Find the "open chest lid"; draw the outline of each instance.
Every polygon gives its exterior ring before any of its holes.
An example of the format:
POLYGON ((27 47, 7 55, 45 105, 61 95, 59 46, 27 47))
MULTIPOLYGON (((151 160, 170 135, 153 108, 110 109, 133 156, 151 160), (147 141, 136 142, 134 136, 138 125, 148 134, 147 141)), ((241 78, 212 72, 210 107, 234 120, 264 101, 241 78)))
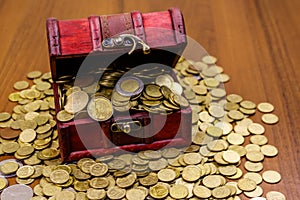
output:
MULTIPOLYGON (((147 13, 142 13, 135 11, 128 13, 109 15, 91 16, 86 19, 68 20, 58 20, 50 17, 47 21, 47 34, 51 69, 53 81, 55 81, 64 76, 75 76, 87 56, 92 55, 101 59, 103 56, 127 54, 129 52, 135 50, 135 42, 146 45, 151 48, 151 53, 146 56, 133 56, 130 58, 131 62, 141 63, 146 62, 160 62, 165 59, 167 64, 173 67, 186 46, 187 42, 183 16, 178 8, 172 8, 167 11, 147 13), (153 53, 156 49, 164 49, 171 50, 172 54, 159 52, 153 53), (131 36, 135 39, 126 39, 126 36, 131 36)), ((100 66, 91 66, 92 69, 100 66)))

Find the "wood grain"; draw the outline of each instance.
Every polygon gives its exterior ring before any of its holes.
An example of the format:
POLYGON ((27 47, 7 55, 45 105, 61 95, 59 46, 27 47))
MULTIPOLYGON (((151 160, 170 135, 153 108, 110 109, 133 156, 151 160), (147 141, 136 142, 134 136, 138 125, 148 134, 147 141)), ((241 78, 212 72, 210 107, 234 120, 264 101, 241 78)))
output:
MULTIPOLYGON (((148 12, 164 10, 174 6, 179 7, 182 11, 184 16, 188 35, 196 40, 211 54, 219 58, 218 64, 224 67, 226 73, 231 76, 231 81, 225 85, 226 93, 236 93, 257 103, 264 101, 268 101, 275 105, 275 112, 280 118, 280 122, 273 126, 265 125, 266 134, 269 139, 269 143, 277 146, 280 154, 275 158, 267 158, 264 162, 264 168, 278 170, 282 176, 282 181, 278 184, 272 185, 263 183, 264 194, 271 190, 277 190, 284 193, 289 200, 298 199, 300 195, 299 185, 300 181, 299 171, 300 161, 299 143, 300 117, 300 108, 299 104, 300 96, 300 59, 299 55, 300 47, 300 1, 294 0, 285 1, 275 0, 238 1, 232 0, 188 0, 184 1, 176 0, 154 1, 132 0, 128 1, 116 0, 105 1, 101 0, 75 0, 71 1, 65 0, 42 1, 38 0, 1 0, 0 5, 0 34, 1 38, 0 53, 0 78, 1 82, 0 111, 12 111, 13 104, 8 102, 7 97, 13 90, 12 86, 14 82, 24 79, 26 74, 33 70, 49 71, 45 23, 47 18, 53 16, 59 19, 68 19, 85 18, 92 14, 108 14, 125 12, 136 10, 143 12, 148 12)), ((253 119, 259 122, 261 114, 257 114, 253 119)))

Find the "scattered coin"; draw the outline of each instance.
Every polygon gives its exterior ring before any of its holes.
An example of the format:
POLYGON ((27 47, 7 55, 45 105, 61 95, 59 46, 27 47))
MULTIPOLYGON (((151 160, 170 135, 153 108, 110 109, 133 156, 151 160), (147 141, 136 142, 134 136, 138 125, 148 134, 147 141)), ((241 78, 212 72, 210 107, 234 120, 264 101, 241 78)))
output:
POLYGON ((249 192, 255 190, 257 186, 256 182, 250 179, 246 178, 243 178, 238 181, 238 185, 239 189, 241 189, 243 191, 249 192))
POLYGON ((266 196, 267 200, 286 200, 285 195, 280 192, 276 191, 271 191, 267 193, 266 196))
POLYGON ((188 195, 188 190, 186 186, 182 185, 177 184, 179 185, 174 185, 174 186, 170 188, 170 196, 175 199, 183 199, 187 197, 188 195))
POLYGON ((262 117, 262 121, 267 124, 276 124, 279 120, 278 116, 274 115, 276 114, 269 113, 267 114, 263 114, 262 117))
POLYGON ((6 178, 2 177, 0 177, 0 192, 5 188, 8 186, 8 182, 6 178))
POLYGON ((275 146, 267 144, 260 147, 262 148, 260 149, 261 151, 264 155, 265 156, 272 157, 277 155, 278 154, 278 150, 275 146))
POLYGON ((261 102, 263 103, 259 103, 257 107, 260 112, 264 113, 268 113, 273 111, 274 110, 274 106, 271 104, 267 102, 261 102))
POLYGON ((277 183, 281 180, 281 176, 280 173, 276 172, 278 171, 270 170, 266 170, 268 171, 264 171, 262 174, 262 177, 265 182, 270 183, 272 184, 277 183))

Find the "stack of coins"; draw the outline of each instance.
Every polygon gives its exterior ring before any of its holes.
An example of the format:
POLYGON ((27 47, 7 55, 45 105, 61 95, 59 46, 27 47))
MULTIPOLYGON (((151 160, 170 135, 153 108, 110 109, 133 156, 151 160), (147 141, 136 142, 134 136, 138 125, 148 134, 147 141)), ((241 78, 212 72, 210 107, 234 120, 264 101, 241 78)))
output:
MULTIPOLYGON (((115 90, 109 90, 99 94, 99 84, 88 83, 85 87, 79 88, 70 84, 71 77, 65 77, 60 80, 63 86, 61 91, 65 96, 64 104, 67 108, 56 115, 60 121, 71 121, 82 107, 94 107, 98 102, 120 108, 129 104, 131 109, 136 101, 141 106, 152 110, 165 107, 172 110, 171 105, 178 108, 187 106, 186 99, 193 109, 193 135, 192 144, 186 148, 166 148, 156 151, 151 150, 141 151, 136 154, 107 155, 95 159, 85 158, 73 163, 63 164, 59 157, 56 124, 53 118, 55 114, 53 92, 51 86, 51 74, 37 71, 28 73, 27 77, 33 81, 18 81, 14 86, 15 91, 9 95, 9 100, 16 103, 12 113, 6 112, 0 112, 0 154, 13 156, 25 165, 21 165, 15 159, 0 163, 0 170, 3 175, 17 176, 16 181, 21 184, 31 184, 35 179, 38 184, 33 187, 34 196, 31 200, 44 199, 69 200, 80 199, 155 199, 231 199, 238 200, 241 194, 253 199, 285 199, 284 194, 276 191, 265 191, 260 183, 277 184, 281 179, 281 174, 269 168, 264 170, 264 161, 276 156, 279 152, 275 146, 270 144, 265 134, 266 130, 260 122, 253 122, 250 117, 258 110, 263 113, 262 122, 268 125, 278 122, 278 117, 273 113, 274 107, 271 103, 264 102, 257 105, 252 101, 243 99, 239 94, 227 94, 221 86, 229 80, 229 76, 223 73, 222 67, 215 65, 217 58, 210 56, 204 56, 201 61, 196 62, 180 59, 175 72, 179 77, 180 87, 167 75, 163 73, 151 78, 151 82, 145 84, 141 92, 132 96, 122 95, 115 90), (77 102, 77 98, 83 100, 72 106, 71 102, 77 102), (111 92, 111 101, 106 97, 111 92), (95 105, 89 105, 92 99, 95 105), (98 91, 94 96, 91 91, 98 91), (266 198, 261 197, 265 192, 266 198), (246 139, 251 142, 245 144, 246 139), (182 98, 181 93, 187 98, 182 98)), ((16 185, 2 192, 1 199, 9 199, 16 192, 15 188, 28 194, 28 200, 32 195, 32 190, 27 187, 16 185)), ((101 121, 110 116, 113 110, 106 105, 105 114, 91 111, 90 115, 101 121)), ((5 179, 0 178, 0 189, 4 189, 7 185, 5 179)), ((135 92, 138 87, 129 90, 135 92)))

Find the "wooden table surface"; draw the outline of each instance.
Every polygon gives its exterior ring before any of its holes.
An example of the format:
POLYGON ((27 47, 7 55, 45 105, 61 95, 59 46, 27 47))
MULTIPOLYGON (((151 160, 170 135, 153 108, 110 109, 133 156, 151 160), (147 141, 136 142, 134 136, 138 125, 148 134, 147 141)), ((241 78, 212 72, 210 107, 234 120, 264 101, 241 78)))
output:
MULTIPOLYGON (((264 169, 274 169, 281 173, 282 179, 279 184, 272 185, 263 183, 264 195, 271 190, 278 190, 285 194, 288 200, 295 200, 300 198, 300 178, 299 174, 300 158, 299 144, 300 140, 300 83, 299 79, 300 75, 300 1, 296 0, 283 1, 279 0, 217 0, 213 1, 203 0, 163 0, 148 1, 136 0, 112 0, 108 1, 100 0, 53 0, 49 1, 33 0, 1 0, 0 5, 0 38, 1 42, 0 49, 0 78, 1 82, 0 111, 11 111, 14 104, 8 102, 7 97, 13 90, 12 86, 14 82, 25 79, 25 75, 33 70, 49 71, 48 55, 46 37, 45 21, 49 17, 54 16, 60 19, 84 18, 92 14, 109 14, 127 12, 134 10, 145 12, 165 10, 175 6, 181 9, 185 18, 187 33, 204 47, 210 54, 215 56, 219 59, 218 64, 224 68, 226 73, 230 75, 231 79, 225 86, 227 93, 236 93, 256 103, 267 101, 272 103, 275 107, 274 113, 279 116, 280 122, 273 126, 265 125, 266 133, 270 144, 277 145, 280 154, 274 158, 266 158, 264 162, 264 169)), ((260 121, 261 114, 255 114, 254 121, 260 121)))

